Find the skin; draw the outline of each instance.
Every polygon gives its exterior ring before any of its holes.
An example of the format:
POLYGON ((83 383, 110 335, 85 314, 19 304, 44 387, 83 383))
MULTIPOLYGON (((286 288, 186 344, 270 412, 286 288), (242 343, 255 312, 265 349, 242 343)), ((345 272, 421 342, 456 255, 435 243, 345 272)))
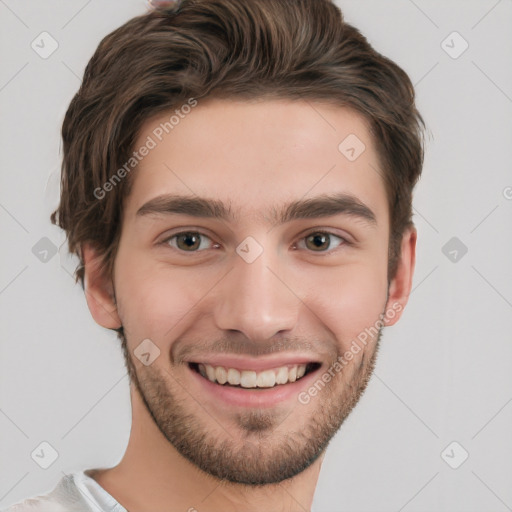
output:
MULTIPOLYGON (((138 165, 123 214, 122 231, 112 277, 101 271, 99 254, 87 243, 83 247, 87 304, 96 322, 109 329, 124 327, 134 379, 131 384, 132 428, 126 454, 116 467, 91 471, 90 475, 131 512, 148 510, 273 511, 310 510, 325 448, 361 396, 373 371, 379 340, 375 333, 354 357, 305 405, 296 396, 267 408, 229 405, 204 393, 200 379, 192 373, 185 359, 199 361, 213 354, 233 354, 251 361, 302 354, 322 364, 316 375, 321 378, 358 336, 393 308, 393 317, 383 319, 387 327, 399 320, 410 294, 415 261, 416 230, 412 226, 403 236, 399 269, 389 284, 387 275, 389 227, 388 205, 377 154, 363 117, 348 109, 323 103, 279 99, 244 102, 218 100, 201 101, 138 165), (373 211, 377 223, 372 225, 355 216, 343 214, 273 224, 270 213, 290 201, 340 192, 354 196, 373 211), (197 195, 229 203, 238 217, 233 221, 177 215, 136 215, 139 207, 161 194, 197 195), (352 163, 337 148, 350 133, 365 143, 366 150, 352 163), (256 260, 248 264, 235 250, 248 235, 254 238, 264 250, 256 260), (133 350, 148 337, 161 353, 148 367, 135 358, 133 350), (169 237, 180 232, 202 233, 200 251, 192 252, 169 237), (334 234, 319 251, 306 237, 317 232, 334 234)), ((168 114, 149 120, 140 132, 136 147, 140 147, 158 124, 169 118, 168 114)))

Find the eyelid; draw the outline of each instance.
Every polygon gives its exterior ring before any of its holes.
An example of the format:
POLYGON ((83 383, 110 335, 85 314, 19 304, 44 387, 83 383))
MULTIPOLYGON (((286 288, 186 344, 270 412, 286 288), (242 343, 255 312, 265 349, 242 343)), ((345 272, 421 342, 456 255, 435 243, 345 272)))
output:
POLYGON ((165 233, 162 238, 158 236, 157 240, 162 239, 156 242, 158 244, 167 242, 170 239, 178 235, 192 233, 196 233, 202 236, 209 238, 213 241, 214 235, 210 234, 209 230, 203 227, 198 227, 190 226, 192 227, 180 228, 176 228, 176 231, 172 230, 165 233))
POLYGON ((325 228, 322 227, 318 228, 309 228, 299 235, 300 238, 305 238, 310 235, 318 233, 331 235, 339 238, 343 240, 347 244, 354 245, 356 241, 353 236, 343 230, 340 233, 338 228, 325 228))

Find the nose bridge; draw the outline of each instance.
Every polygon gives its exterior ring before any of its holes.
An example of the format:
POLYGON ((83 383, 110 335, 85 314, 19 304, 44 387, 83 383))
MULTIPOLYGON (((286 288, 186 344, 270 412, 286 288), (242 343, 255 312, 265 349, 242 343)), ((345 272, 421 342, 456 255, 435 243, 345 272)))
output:
POLYGON ((300 304, 300 300, 289 288, 282 270, 285 266, 280 264, 279 258, 275 250, 268 249, 258 250, 249 240, 248 245, 240 244, 233 258, 233 269, 221 284, 218 295, 218 301, 215 314, 217 327, 224 330, 236 330, 244 333, 246 337, 254 341, 268 339, 281 331, 289 331, 296 325, 300 304), (246 256, 252 252, 256 251, 261 253, 253 260, 246 256))

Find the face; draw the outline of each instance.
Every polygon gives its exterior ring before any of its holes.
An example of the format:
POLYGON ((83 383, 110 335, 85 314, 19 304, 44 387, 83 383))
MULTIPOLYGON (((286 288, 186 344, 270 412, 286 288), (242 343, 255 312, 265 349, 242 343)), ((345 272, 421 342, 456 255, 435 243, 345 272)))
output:
POLYGON ((119 321, 123 326, 136 388, 159 430, 181 454, 210 475, 249 485, 275 483, 298 474, 316 460, 359 399, 372 372, 383 324, 396 322, 404 303, 391 302, 387 277, 389 218, 386 194, 375 149, 364 120, 351 110, 314 102, 275 100, 248 102, 211 100, 200 103, 167 134, 157 130, 171 116, 165 115, 148 121, 139 134, 136 149, 153 140, 155 144, 137 167, 123 214, 122 231, 114 267, 113 284, 119 321))

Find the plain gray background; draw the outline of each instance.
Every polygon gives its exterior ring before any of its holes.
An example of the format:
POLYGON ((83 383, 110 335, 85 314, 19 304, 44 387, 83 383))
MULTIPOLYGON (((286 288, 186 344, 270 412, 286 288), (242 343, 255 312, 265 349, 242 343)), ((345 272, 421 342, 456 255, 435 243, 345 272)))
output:
MULTIPOLYGON (((385 329, 376 371, 363 398, 330 445, 314 500, 314 512, 440 511, 497 512, 512 510, 512 272, 511 268, 512 172, 512 0, 431 1, 421 0, 339 0, 347 20, 362 30, 375 47, 403 67, 416 85, 418 104, 430 131, 423 176, 416 190, 414 204, 419 239, 413 292, 403 318, 395 327, 385 329)), ((79 86, 83 70, 101 38, 128 19, 147 10, 144 0, 54 0, 50 1, 0 0, 1 66, 0 70, 1 148, 0 218, 2 238, 0 268, 1 353, 0 358, 0 509, 29 496, 50 491, 63 474, 74 470, 115 465, 124 453, 131 425, 128 382, 116 336, 93 323, 80 286, 70 276, 75 262, 65 256, 63 232, 50 224, 49 215, 58 202, 60 128, 67 106, 79 86), (40 467, 30 456, 45 441, 58 452, 58 458, 47 470, 40 467), (44 59, 30 45, 45 30, 59 44, 56 52, 44 59)))

